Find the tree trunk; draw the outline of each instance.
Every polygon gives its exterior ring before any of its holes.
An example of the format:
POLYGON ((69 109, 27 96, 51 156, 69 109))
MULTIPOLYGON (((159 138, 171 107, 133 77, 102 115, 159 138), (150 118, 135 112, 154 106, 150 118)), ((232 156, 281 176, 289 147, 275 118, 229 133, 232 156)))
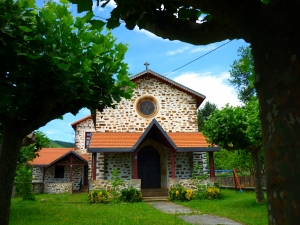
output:
POLYGON ((3 137, 0 152, 0 225, 8 225, 9 221, 11 198, 14 180, 17 162, 18 156, 23 139, 26 134, 21 131, 22 129, 15 124, 9 126, 3 124, 3 137))
POLYGON ((264 195, 263 191, 262 182, 261 165, 259 155, 259 149, 252 149, 251 152, 252 159, 254 167, 255 188, 256 198, 256 203, 263 202, 264 200, 264 195))
POLYGON ((260 116, 262 124, 263 142, 263 147, 265 152, 266 168, 266 183, 268 203, 268 216, 269 224, 300 224, 300 136, 300 42, 300 29, 295 29, 300 26, 300 17, 298 12, 295 14, 287 13, 282 7, 281 13, 269 15, 263 23, 269 24, 269 26, 263 26, 255 33, 260 33, 259 38, 252 41, 252 45, 255 67, 255 84, 258 94, 260 106, 260 116))

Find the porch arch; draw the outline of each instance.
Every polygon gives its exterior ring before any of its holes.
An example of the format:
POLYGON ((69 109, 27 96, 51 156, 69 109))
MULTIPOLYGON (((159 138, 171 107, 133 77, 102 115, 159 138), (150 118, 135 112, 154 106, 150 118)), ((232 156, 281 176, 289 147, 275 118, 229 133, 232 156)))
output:
MULTIPOLYGON (((167 188, 168 186, 168 166, 167 151, 169 151, 167 147, 156 141, 154 139, 148 138, 143 142, 137 151, 137 152, 139 151, 146 146, 150 146, 156 149, 158 152, 160 156, 160 165, 161 183, 161 188, 167 188)), ((134 168, 134 165, 131 167, 134 168)), ((134 163, 134 159, 133 157, 133 161, 134 163)))

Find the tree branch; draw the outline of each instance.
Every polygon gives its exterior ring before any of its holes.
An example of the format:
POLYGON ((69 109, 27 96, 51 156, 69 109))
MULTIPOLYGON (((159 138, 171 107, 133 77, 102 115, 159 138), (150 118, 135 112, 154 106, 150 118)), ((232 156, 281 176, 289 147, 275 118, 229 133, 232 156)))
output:
POLYGON ((225 29, 216 23, 214 19, 207 22, 201 23, 197 23, 186 20, 179 19, 177 18, 173 18, 163 15, 163 13, 157 13, 157 18, 156 22, 152 23, 146 23, 144 29, 156 35, 165 39, 174 40, 178 40, 196 45, 204 45, 229 39, 238 38, 238 34, 233 30, 228 27, 225 29))

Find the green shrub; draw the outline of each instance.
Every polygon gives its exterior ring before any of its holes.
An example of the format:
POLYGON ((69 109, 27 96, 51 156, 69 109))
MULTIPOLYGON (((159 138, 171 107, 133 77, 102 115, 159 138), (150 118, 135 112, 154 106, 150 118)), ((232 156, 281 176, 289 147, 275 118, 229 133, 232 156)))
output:
POLYGON ((111 184, 110 195, 111 197, 110 202, 113 203, 118 203, 120 202, 121 194, 121 187, 125 185, 125 184, 124 180, 121 179, 117 168, 114 167, 113 171, 112 172, 112 178, 109 182, 110 186, 111 184))
POLYGON ((17 168, 15 180, 17 182, 16 187, 16 193, 24 200, 29 200, 34 201, 35 199, 35 194, 32 189, 32 166, 28 165, 18 165, 18 170, 17 168))
POLYGON ((194 193, 194 198, 200 200, 206 199, 207 198, 206 189, 207 191, 206 185, 197 185, 197 189, 194 193))
POLYGON ((192 199, 194 194, 193 190, 184 188, 182 185, 178 184, 172 187, 169 192, 169 199, 173 201, 173 200, 188 201, 192 199))
POLYGON ((87 198, 88 198, 88 202, 91 203, 106 203, 110 202, 108 200, 108 195, 106 191, 107 190, 94 190, 90 192, 89 191, 87 198))
POLYGON ((141 191, 140 191, 133 187, 129 187, 128 189, 125 189, 121 191, 121 201, 128 202, 140 202, 142 200, 142 196, 141 191))
POLYGON ((207 187, 206 191, 207 199, 215 199, 220 198, 221 194, 220 188, 219 188, 215 186, 210 186, 212 187, 207 187))

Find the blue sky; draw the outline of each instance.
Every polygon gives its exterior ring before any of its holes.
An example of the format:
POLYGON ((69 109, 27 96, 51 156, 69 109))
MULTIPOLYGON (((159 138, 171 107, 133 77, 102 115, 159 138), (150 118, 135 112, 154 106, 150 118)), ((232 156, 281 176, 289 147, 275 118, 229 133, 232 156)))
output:
MULTIPOLYGON (((112 31, 113 35, 117 38, 117 42, 121 42, 129 45, 128 50, 125 56, 125 62, 129 65, 129 74, 134 75, 145 70, 144 64, 147 60, 150 64, 148 68, 158 73, 164 75, 216 48, 229 40, 204 46, 196 46, 178 41, 169 41, 156 36, 144 30, 135 29, 131 31, 126 29, 124 25, 122 25, 112 31)), ((166 76, 206 96, 206 100, 217 104, 220 108, 227 103, 234 105, 239 105, 236 92, 233 86, 230 86, 228 82, 230 66, 234 60, 238 59, 237 53, 237 49, 242 46, 247 46, 248 44, 242 40, 234 40, 229 43, 198 60, 166 76)), ((65 115, 63 120, 53 120, 39 130, 45 133, 50 139, 70 142, 74 142, 75 133, 71 126, 72 123, 90 114, 88 109, 83 109, 75 116, 69 113, 65 115)), ((94 14, 104 18, 109 18, 109 14, 114 5, 110 3, 105 9, 94 7, 94 14)), ((72 5, 70 9, 76 15, 76 6, 72 5)), ((37 5, 42 6, 43 1, 38 0, 37 5)))

